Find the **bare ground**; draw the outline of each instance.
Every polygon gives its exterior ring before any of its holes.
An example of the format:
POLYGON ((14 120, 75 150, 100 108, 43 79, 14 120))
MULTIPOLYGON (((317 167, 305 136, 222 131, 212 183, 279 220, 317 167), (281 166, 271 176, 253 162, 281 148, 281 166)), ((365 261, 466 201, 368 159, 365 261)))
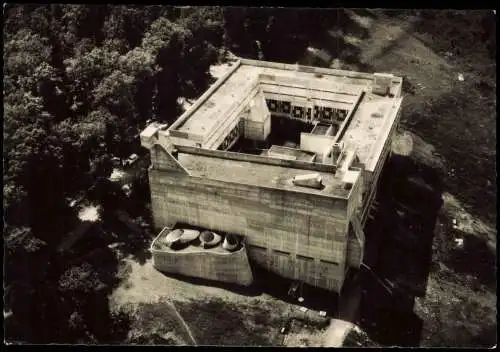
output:
POLYGON ((287 347, 330 347, 341 346, 343 341, 343 336, 340 336, 340 344, 336 345, 332 344, 329 338, 330 334, 337 327, 330 327, 323 329, 318 329, 318 328, 309 326, 303 322, 294 320, 292 324, 289 333, 284 337, 283 345, 287 347))
MULTIPOLYGON (((137 316, 143 314, 136 309, 141 306, 158 307, 165 304, 160 302, 171 300, 191 330, 195 340, 201 345, 217 345, 221 343, 220 338, 228 345, 252 345, 256 342, 261 345, 280 345, 278 331, 283 322, 281 318, 285 316, 287 304, 266 294, 261 294, 254 296, 249 296, 221 288, 181 280, 164 275, 153 268, 151 260, 148 260, 142 265, 129 258, 125 258, 123 262, 122 275, 125 279, 110 297, 111 306, 114 311, 133 309, 137 316), (219 327, 226 323, 239 325, 240 332, 237 340, 223 337, 224 331, 215 333, 211 332, 211 328, 219 327), (236 321, 231 321, 231 315, 226 313, 223 319, 217 318, 218 314, 226 311, 240 314, 233 317, 236 321), (256 326, 261 328, 262 338, 251 334, 256 330, 256 326), (210 305, 221 304, 220 309, 211 309, 210 305), (213 326, 213 321, 220 321, 213 326)), ((182 337, 182 333, 173 331, 174 337, 185 344, 190 341, 189 336, 182 337)), ((163 318, 175 321, 174 310, 163 310, 169 315, 163 318)), ((136 325, 132 330, 131 334, 136 336, 143 327, 136 325)), ((158 333, 164 334, 168 333, 171 326, 167 325, 164 329, 159 329, 158 333)), ((175 331, 185 331, 178 322, 175 331)), ((155 332, 159 328, 149 329, 149 333, 155 332)), ((227 326, 228 331, 232 330, 232 326, 227 326)))
POLYGON ((321 318, 318 311, 310 309, 305 314, 299 310, 300 306, 288 303, 266 293, 246 291, 238 292, 225 288, 212 286, 208 283, 192 282, 165 275, 154 269, 150 258, 142 265, 130 257, 123 259, 119 275, 123 280, 110 296, 111 310, 115 312, 128 312, 134 319, 129 334, 129 342, 135 340, 140 336, 164 336, 157 344, 192 344, 193 338, 198 345, 267 346, 279 346, 283 344, 290 347, 328 345, 327 337, 330 330, 317 325, 328 321, 328 318, 321 318), (297 321, 286 336, 280 333, 280 329, 290 319, 297 321), (178 318, 175 309, 189 328, 189 332, 178 318), (176 309, 172 308, 167 302, 172 302, 176 309))

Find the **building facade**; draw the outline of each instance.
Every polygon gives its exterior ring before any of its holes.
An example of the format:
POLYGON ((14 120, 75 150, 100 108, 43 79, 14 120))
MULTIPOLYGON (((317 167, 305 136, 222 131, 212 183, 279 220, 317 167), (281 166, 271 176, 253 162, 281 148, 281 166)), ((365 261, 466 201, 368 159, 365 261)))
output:
POLYGON ((241 59, 226 74, 217 81, 181 116, 170 126, 151 124, 141 134, 141 144, 150 150, 151 164, 149 175, 154 223, 159 229, 181 223, 244 236, 250 260, 282 276, 340 293, 349 268, 358 268, 363 259, 366 238, 363 229, 376 189, 379 176, 390 150, 391 138, 400 118, 402 78, 384 74, 372 74, 241 59), (313 178, 317 184, 307 184, 313 178))

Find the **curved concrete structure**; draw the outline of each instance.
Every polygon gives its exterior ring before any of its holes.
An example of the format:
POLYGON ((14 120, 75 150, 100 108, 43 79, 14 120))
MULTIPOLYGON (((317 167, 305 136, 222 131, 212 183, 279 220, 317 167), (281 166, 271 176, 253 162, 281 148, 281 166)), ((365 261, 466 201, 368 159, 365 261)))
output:
POLYGON ((188 229, 182 229, 183 232, 181 237, 179 238, 179 242, 184 244, 189 243, 195 240, 200 236, 200 232, 198 230, 188 229))
POLYGON ((202 248, 199 238, 189 244, 185 244, 184 247, 169 247, 162 244, 162 239, 167 231, 162 231, 155 239, 152 243, 150 249, 153 259, 153 266, 158 270, 162 272, 182 275, 216 281, 236 284, 244 286, 250 286, 253 282, 253 276, 249 263, 245 246, 243 240, 240 240, 241 248, 232 252, 223 248, 221 243, 211 248, 202 248))
POLYGON ((222 238, 220 235, 211 231, 203 231, 200 235, 200 240, 203 248, 211 248, 216 246, 221 242, 222 238))
POLYGON ((233 235, 226 235, 224 241, 221 247, 229 251, 233 251, 238 247, 239 243, 239 241, 237 237, 233 235))
POLYGON ((168 231, 165 227, 160 234, 160 236, 162 244, 167 245, 165 246, 170 246, 180 240, 181 237, 183 233, 183 230, 178 229, 168 232, 166 231, 168 231), (166 234, 167 235, 163 236, 162 236, 165 232, 166 234))

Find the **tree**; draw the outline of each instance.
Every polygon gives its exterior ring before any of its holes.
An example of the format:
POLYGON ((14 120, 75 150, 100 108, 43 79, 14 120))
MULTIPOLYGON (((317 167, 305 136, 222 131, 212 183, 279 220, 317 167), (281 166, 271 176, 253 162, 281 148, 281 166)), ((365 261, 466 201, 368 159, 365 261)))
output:
POLYGON ((180 67, 181 52, 183 49, 184 38, 190 34, 183 27, 163 17, 161 17, 153 22, 151 26, 144 36, 141 47, 153 57, 159 67, 155 76, 155 80, 158 88, 158 99, 153 103, 157 106, 160 119, 164 121, 172 121, 178 113, 178 107, 177 100, 180 95, 178 67, 180 67))
POLYGON ((73 86, 69 90, 72 101, 71 109, 78 114, 87 114, 91 108, 91 96, 92 92, 101 82, 104 78, 109 76, 115 70, 120 54, 116 51, 109 51, 103 48, 95 48, 83 56, 79 57, 74 57, 63 61, 66 67, 66 75, 68 80, 73 82, 73 86))
POLYGON ((163 9, 159 6, 143 6, 118 5, 111 8, 110 13, 103 25, 103 30, 106 40, 117 40, 123 43, 123 47, 125 50, 129 50, 139 45, 144 34, 148 27, 155 19, 159 17, 163 9))
POLYGON ((51 78, 54 72, 50 70, 50 66, 46 63, 50 61, 51 53, 51 49, 47 39, 33 33, 26 29, 22 29, 16 34, 5 44, 4 51, 4 75, 9 77, 10 83, 9 90, 3 93, 7 95, 18 89, 37 94, 37 83, 39 78, 51 78))
POLYGON ((217 48, 221 46, 224 31, 222 20, 222 10, 219 8, 210 8, 203 7, 195 9, 188 9, 188 13, 178 21, 179 23, 189 31, 190 35, 187 42, 186 48, 182 54, 181 67, 181 95, 187 98, 197 98, 209 85, 211 78, 209 71, 211 65, 215 64, 219 58, 219 51, 217 48))
POLYGON ((11 227, 7 227, 4 235, 5 251, 5 271, 6 279, 10 282, 14 281, 23 282, 27 284, 37 279, 37 272, 29 272, 30 264, 34 264, 42 251, 46 250, 47 243, 34 235, 30 228, 25 226, 19 227, 11 227))
POLYGON ((133 77, 115 69, 108 77, 104 78, 98 86, 92 91, 93 99, 92 105, 94 109, 100 106, 105 108, 118 117, 125 118, 129 121, 135 121, 134 110, 135 110, 134 101, 134 77, 133 77))
POLYGON ((92 170, 93 168, 94 177, 99 178, 109 178, 113 170, 113 165, 110 156, 106 154, 103 155, 98 157, 93 161, 92 170))

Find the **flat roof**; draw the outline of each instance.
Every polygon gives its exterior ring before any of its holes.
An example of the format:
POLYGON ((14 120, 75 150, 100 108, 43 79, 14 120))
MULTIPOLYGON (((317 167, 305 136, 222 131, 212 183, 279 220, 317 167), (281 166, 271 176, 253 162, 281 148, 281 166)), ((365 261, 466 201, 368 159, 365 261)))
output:
MULTIPOLYGON (((315 104, 320 104, 348 110, 348 114, 333 138, 338 142, 343 141, 348 150, 355 151, 361 163, 365 164, 366 170, 373 171, 396 120, 402 101, 400 97, 402 82, 400 77, 392 76, 391 95, 383 96, 372 93, 375 78, 374 74, 252 60, 241 59, 211 86, 191 107, 167 129, 185 135, 175 144, 183 146, 182 138, 186 138, 201 141, 222 124, 233 118, 242 104, 249 101, 260 91, 268 99, 279 99, 283 95, 289 95, 301 101, 315 100, 315 104)), ((325 189, 317 190, 294 185, 290 180, 295 176, 308 173, 308 166, 301 170, 298 162, 307 156, 278 146, 274 146, 261 155, 268 157, 269 153, 286 151, 299 159, 296 164, 259 163, 255 168, 256 159, 226 158, 216 155, 192 153, 186 150, 179 153, 178 161, 194 176, 199 176, 226 181, 229 176, 232 182, 338 197, 348 197, 349 191, 344 188, 344 183, 330 171, 324 168, 319 172, 322 177, 325 189)), ((316 126, 315 133, 326 133, 325 127, 321 124, 316 126)))
POLYGON ((371 170, 379 156, 381 149, 381 144, 384 144, 395 119, 395 114, 399 109, 402 98, 389 98, 370 93, 366 93, 354 114, 341 140, 349 147, 356 149, 356 153, 359 158, 360 162, 364 163, 368 170, 371 170), (373 116, 374 113, 378 113, 378 115, 373 116))
POLYGON ((336 177, 334 173, 317 171, 313 172, 320 174, 324 188, 322 189, 316 189, 294 185, 292 181, 292 177, 307 174, 311 174, 310 170, 299 169, 265 164, 259 164, 257 168, 255 162, 218 158, 214 156, 208 156, 183 153, 178 153, 178 161, 189 171, 192 176, 203 177, 227 182, 228 181, 236 183, 281 189, 291 191, 328 196, 339 198, 348 198, 349 194, 349 190, 345 189, 342 180, 336 177))
POLYGON ((178 120, 171 125, 169 129, 199 136, 203 136, 209 133, 224 120, 230 118, 235 108, 242 104, 251 92, 259 86, 265 95, 289 95, 295 97, 311 98, 329 103, 344 109, 351 109, 361 91, 370 89, 374 79, 373 74, 286 64, 241 59, 224 75, 217 80, 178 120))
POLYGON ((189 114, 189 117, 181 124, 176 129, 180 131, 202 135, 211 131, 216 124, 226 118, 227 114, 231 107, 242 102, 241 101, 248 96, 248 90, 257 85, 257 74, 260 68, 252 66, 245 65, 240 67, 231 74, 230 79, 225 80, 208 98, 203 104, 189 114))

